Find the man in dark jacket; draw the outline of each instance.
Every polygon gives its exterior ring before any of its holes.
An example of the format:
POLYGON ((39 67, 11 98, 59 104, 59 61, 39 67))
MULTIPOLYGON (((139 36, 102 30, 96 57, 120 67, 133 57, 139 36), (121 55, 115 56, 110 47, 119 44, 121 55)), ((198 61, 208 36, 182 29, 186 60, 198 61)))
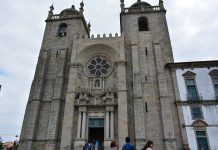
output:
POLYGON ((130 139, 131 138, 127 137, 125 138, 126 144, 124 144, 122 150, 134 150, 134 146, 130 143, 130 139))

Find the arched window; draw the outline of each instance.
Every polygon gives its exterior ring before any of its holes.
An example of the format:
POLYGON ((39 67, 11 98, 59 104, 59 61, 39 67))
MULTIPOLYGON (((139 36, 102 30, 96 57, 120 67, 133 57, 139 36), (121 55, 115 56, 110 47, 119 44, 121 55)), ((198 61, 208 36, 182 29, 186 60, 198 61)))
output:
POLYGON ((148 25, 148 21, 146 17, 140 17, 138 20, 139 31, 149 31, 148 25))
POLYGON ((207 128, 208 124, 205 122, 201 120, 197 120, 192 123, 193 130, 194 128, 196 138, 197 146, 199 150, 209 150, 210 148, 208 140, 207 132, 207 128))
POLYGON ((196 82, 195 83, 195 78, 196 74, 190 71, 187 71, 187 72, 183 74, 185 81, 187 93, 187 100, 199 100, 197 89, 196 82))
POLYGON ((66 36, 67 32, 67 24, 64 23, 60 25, 59 28, 58 36, 61 37, 62 37, 66 36))

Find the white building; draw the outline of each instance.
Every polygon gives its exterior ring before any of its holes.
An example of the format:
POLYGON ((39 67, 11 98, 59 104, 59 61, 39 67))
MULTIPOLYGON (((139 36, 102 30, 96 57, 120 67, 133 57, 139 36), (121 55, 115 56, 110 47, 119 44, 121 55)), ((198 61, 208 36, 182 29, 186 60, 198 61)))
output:
POLYGON ((173 74, 176 75, 178 86, 179 94, 177 98, 176 104, 180 113, 182 112, 184 116, 180 116, 180 121, 182 128, 183 137, 187 137, 187 141, 191 150, 202 150, 200 149, 207 150, 209 149, 214 150, 218 150, 218 61, 204 61, 200 62, 189 62, 169 64, 168 65, 171 69, 173 74))

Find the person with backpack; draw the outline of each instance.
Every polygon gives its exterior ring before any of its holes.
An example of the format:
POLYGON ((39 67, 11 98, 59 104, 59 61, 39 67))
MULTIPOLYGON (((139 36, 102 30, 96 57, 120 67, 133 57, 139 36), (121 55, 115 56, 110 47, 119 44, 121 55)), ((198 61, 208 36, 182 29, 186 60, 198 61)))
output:
POLYGON ((133 145, 130 143, 130 138, 128 137, 125 138, 126 144, 123 145, 122 150, 134 150, 135 149, 133 145))
POLYGON ((92 145, 89 139, 88 141, 84 146, 83 150, 92 150, 92 145))

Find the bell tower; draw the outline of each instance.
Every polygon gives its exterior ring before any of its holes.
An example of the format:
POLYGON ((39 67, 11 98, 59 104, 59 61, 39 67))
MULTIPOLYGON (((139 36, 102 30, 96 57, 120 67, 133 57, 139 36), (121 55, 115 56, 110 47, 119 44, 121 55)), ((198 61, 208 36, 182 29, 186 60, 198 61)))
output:
POLYGON ((69 97, 66 93, 68 83, 69 65, 68 65, 70 57, 72 47, 74 39, 81 35, 85 37, 89 37, 89 26, 87 24, 83 15, 83 1, 80 6, 80 10, 76 10, 74 5, 70 8, 65 9, 58 14, 53 14, 54 8, 53 4, 50 8, 46 21, 46 25, 43 39, 41 48, 35 73, 34 80, 33 80, 29 98, 27 105, 23 123, 19 145, 19 150, 27 150, 36 149, 41 150, 46 149, 53 150, 60 149, 60 144, 62 147, 71 146, 72 125, 69 129, 66 124, 61 123, 64 119, 64 106, 65 102, 64 100, 68 101, 69 97), (67 139, 60 142, 64 137, 67 139), (68 130, 68 131, 62 129, 68 128, 68 130))
POLYGON ((154 140, 155 144, 155 149, 162 149, 171 150, 176 149, 181 146, 180 131, 180 126, 174 122, 178 122, 178 113, 176 112, 175 99, 172 81, 169 71, 165 67, 165 63, 173 63, 173 56, 168 29, 166 18, 166 11, 162 0, 159 0, 159 3, 156 7, 146 2, 139 0, 128 8, 125 8, 124 0, 120 0, 121 11, 120 16, 121 32, 124 37, 125 45, 125 51, 127 62, 127 81, 128 101, 129 135, 131 139, 135 139, 136 147, 143 147, 145 140, 154 140))

